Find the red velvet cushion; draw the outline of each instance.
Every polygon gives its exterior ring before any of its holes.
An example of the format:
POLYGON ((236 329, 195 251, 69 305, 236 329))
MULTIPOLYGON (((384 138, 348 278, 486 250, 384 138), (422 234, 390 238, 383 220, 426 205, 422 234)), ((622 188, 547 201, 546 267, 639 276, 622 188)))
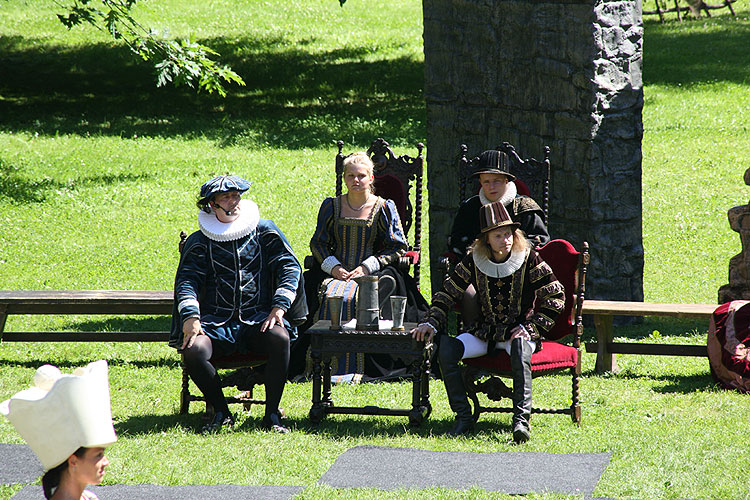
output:
MULTIPOLYGON (((532 374, 537 374, 549 371, 556 371, 562 369, 576 367, 578 355, 576 348, 557 342, 542 340, 542 349, 532 355, 531 362, 532 374)), ((487 370, 491 372, 511 372, 510 356, 504 350, 500 350, 492 356, 484 356, 463 360, 464 364, 487 370)))
POLYGON ((565 288, 565 308, 556 321, 554 327, 543 337, 553 340, 559 340, 567 335, 575 333, 573 313, 573 308, 575 304, 576 276, 580 254, 567 240, 555 239, 536 250, 552 269, 556 277, 565 288))
POLYGON ((375 176, 374 182, 375 194, 383 198, 392 200, 395 204, 402 222, 406 220, 407 213, 406 208, 406 191, 401 181, 396 176, 389 174, 375 176))
POLYGON ((721 305, 714 311, 707 338, 707 350, 710 368, 713 377, 723 388, 737 390, 744 393, 750 393, 750 304, 746 301, 733 301, 721 305))
POLYGON ((420 252, 412 250, 405 253, 405 257, 408 258, 411 265, 414 265, 418 263, 420 258, 420 252))
POLYGON ((518 196, 519 195, 531 196, 531 194, 530 190, 526 184, 526 183, 521 180, 517 178, 516 178, 514 182, 516 186, 518 196))

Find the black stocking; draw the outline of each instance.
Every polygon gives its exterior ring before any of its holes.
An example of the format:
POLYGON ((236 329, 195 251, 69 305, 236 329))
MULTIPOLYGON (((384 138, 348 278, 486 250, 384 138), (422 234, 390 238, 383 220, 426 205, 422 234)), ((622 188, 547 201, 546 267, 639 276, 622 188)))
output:
POLYGON ((229 413, 229 409, 223 394, 221 382, 220 378, 215 368, 209 361, 213 352, 212 344, 210 338, 204 334, 196 336, 192 346, 183 351, 184 362, 188 373, 196 385, 203 394, 208 404, 212 405, 216 412, 220 412, 229 413))
POLYGON ((278 409, 285 385, 290 355, 290 344, 289 335, 285 328, 277 325, 256 337, 262 340, 258 350, 267 354, 269 358, 266 364, 264 372, 266 396, 266 407, 265 414, 269 415, 273 413, 278 413, 278 409))

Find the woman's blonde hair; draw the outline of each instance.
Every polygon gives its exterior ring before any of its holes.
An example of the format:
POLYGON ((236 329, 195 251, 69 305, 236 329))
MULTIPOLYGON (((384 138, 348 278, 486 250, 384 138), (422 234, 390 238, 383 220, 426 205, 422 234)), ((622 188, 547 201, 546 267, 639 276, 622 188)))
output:
MULTIPOLYGON (((484 256, 490 260, 492 257, 492 251, 488 241, 488 236, 494 229, 480 234, 475 240, 470 247, 470 251, 484 256)), ((528 248, 529 243, 524 234, 520 229, 516 229, 513 233, 513 243, 511 249, 512 252, 523 252, 528 248)))
MULTIPOLYGON (((350 166, 361 166, 365 167, 370 177, 374 177, 374 165, 370 157, 366 152, 354 152, 343 159, 343 170, 342 175, 345 177, 347 170, 350 166)), ((374 186, 372 183, 369 189, 370 193, 374 193, 374 186)))

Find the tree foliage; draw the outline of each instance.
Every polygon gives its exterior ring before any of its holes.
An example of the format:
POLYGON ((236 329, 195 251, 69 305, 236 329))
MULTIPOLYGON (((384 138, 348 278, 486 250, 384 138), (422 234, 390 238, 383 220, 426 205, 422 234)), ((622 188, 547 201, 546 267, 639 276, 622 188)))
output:
POLYGON ((160 37, 155 31, 142 25, 132 16, 131 11, 137 0, 71 0, 66 4, 56 0, 52 0, 66 12, 58 15, 58 19, 69 29, 86 24, 106 32, 114 39, 128 45, 132 51, 144 60, 153 64, 156 70, 157 87, 173 83, 177 85, 186 85, 211 93, 215 92, 222 96, 226 95, 225 85, 233 83, 244 85, 244 80, 228 66, 222 65, 212 58, 220 55, 208 47, 190 40, 171 40, 160 37))

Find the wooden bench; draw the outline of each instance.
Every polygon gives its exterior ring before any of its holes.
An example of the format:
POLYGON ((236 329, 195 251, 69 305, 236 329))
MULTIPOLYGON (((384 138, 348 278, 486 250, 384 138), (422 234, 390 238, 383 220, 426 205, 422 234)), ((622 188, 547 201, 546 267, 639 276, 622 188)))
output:
POLYGON ((617 315, 630 316, 665 316, 704 319, 710 319, 713 312, 718 306, 714 304, 685 304, 617 301, 592 300, 586 299, 583 304, 582 315, 593 315, 596 332, 597 342, 585 343, 586 352, 597 352, 595 371, 599 373, 610 371, 618 371, 615 354, 671 355, 676 356, 690 356, 707 357, 706 345, 660 344, 652 344, 613 342, 613 316, 617 315))
POLYGON ((45 341, 72 342, 110 341, 115 342, 167 342, 169 337, 168 331, 110 332, 3 332, 7 317, 12 314, 55 315, 87 314, 102 315, 172 315, 173 291, 133 290, 32 290, 28 291, 0 290, 0 340, 4 342, 41 342, 45 341))

